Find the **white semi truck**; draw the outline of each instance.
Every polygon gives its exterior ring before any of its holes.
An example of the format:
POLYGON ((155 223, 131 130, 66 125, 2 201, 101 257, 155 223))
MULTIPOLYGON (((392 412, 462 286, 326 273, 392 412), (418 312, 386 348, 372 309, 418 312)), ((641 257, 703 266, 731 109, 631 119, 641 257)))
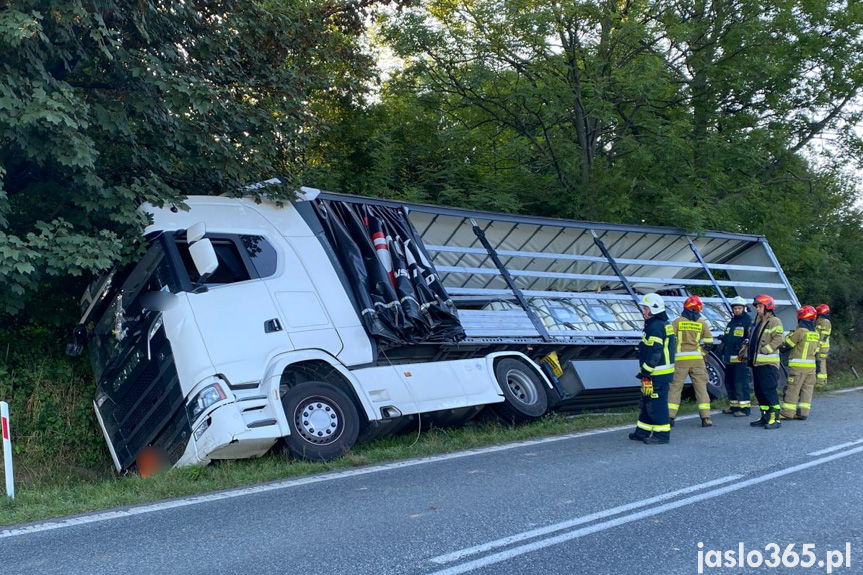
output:
MULTIPOLYGON (((634 302, 638 294, 656 290, 666 296, 672 314, 691 290, 705 295, 705 312, 718 335, 725 327, 728 294, 772 294, 785 325, 792 325, 797 299, 764 237, 712 232, 695 235, 676 229, 595 223, 479 212, 328 193, 302 187, 297 200, 286 204, 224 197, 189 197, 184 208, 143 206, 153 219, 146 231, 147 251, 137 264, 118 269, 94 281, 82 299, 82 318, 68 350, 73 355, 89 349, 98 386, 93 406, 118 471, 134 469, 142 450, 156 450, 172 465, 206 464, 212 460, 261 456, 279 442, 297 457, 331 459, 351 448, 357 440, 383 436, 419 425, 459 425, 487 408, 511 423, 541 417, 548 409, 618 405, 637 398, 635 347, 641 335, 641 316, 634 302)), ((712 394, 723 395, 721 371, 716 357, 709 357, 712 394)))

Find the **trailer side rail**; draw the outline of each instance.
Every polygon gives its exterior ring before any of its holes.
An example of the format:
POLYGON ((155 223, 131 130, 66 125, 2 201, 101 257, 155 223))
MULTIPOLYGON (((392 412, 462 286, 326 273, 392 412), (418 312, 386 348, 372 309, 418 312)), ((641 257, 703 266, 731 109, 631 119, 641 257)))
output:
POLYGON ((718 232, 689 233, 683 230, 648 226, 597 223, 483 212, 326 193, 322 196, 335 200, 396 206, 406 210, 446 289, 459 308, 459 314, 470 340, 485 337, 552 342, 605 338, 609 341, 639 337, 641 328, 631 320, 603 321, 604 307, 615 306, 615 312, 631 319, 633 301, 639 292, 660 291, 675 314, 688 293, 699 293, 713 316, 712 331, 719 332, 719 316, 727 316, 729 296, 736 293, 749 300, 759 293, 768 293, 776 299, 778 313, 788 325, 793 325, 793 311, 799 306, 796 295, 763 236, 718 232), (557 320, 560 310, 581 321, 557 320))

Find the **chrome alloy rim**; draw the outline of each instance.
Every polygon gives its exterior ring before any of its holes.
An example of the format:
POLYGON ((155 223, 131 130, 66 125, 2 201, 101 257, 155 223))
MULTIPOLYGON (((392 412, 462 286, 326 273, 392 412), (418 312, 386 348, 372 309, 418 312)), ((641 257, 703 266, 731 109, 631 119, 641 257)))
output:
POLYGON ((335 441, 341 434, 340 422, 345 418, 340 409, 328 399, 317 396, 308 398, 299 403, 294 413, 294 420, 296 428, 302 438, 311 443, 318 444, 326 444, 335 441))

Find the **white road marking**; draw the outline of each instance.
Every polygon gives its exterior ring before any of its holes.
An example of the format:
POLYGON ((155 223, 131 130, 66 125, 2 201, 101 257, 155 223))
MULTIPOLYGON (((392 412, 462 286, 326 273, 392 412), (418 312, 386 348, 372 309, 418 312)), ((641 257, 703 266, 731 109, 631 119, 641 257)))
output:
POLYGON ((467 556, 486 552, 490 550, 544 535, 601 519, 664 501, 682 495, 738 480, 744 477, 740 475, 733 475, 684 488, 649 498, 605 510, 563 522, 528 531, 432 558, 432 562, 440 564, 450 563, 467 556))
POLYGON ((699 503, 733 492, 836 460, 863 452, 863 446, 797 465, 696 495, 607 521, 513 548, 435 572, 429 575, 457 575, 475 570, 535 551, 646 518, 689 505, 699 503))
MULTIPOLYGON (((491 446, 452 453, 324 474, 287 480, 255 486, 235 489, 208 494, 136 506, 128 508, 32 524, 17 528, 0 530, 0 539, 105 521, 244 496, 364 475, 492 453, 614 432, 634 429, 633 424, 598 429, 555 436, 491 446)), ((697 413, 677 418, 677 421, 699 417, 697 413)))
POLYGON ((863 385, 858 387, 851 388, 845 389, 832 391, 831 393, 838 393, 836 394, 844 393, 848 393, 863 390, 863 385))
POLYGON ((818 456, 837 451, 844 448, 863 443, 863 438, 855 441, 844 443, 806 454, 812 456, 818 456))

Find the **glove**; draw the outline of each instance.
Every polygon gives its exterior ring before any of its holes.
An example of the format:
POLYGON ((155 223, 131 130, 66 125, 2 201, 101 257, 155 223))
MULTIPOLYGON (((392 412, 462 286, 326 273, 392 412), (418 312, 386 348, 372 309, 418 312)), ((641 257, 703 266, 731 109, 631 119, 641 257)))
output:
POLYGON ((644 396, 653 396, 654 394, 653 384, 651 378, 647 377, 643 377, 641 380, 641 391, 644 396))

